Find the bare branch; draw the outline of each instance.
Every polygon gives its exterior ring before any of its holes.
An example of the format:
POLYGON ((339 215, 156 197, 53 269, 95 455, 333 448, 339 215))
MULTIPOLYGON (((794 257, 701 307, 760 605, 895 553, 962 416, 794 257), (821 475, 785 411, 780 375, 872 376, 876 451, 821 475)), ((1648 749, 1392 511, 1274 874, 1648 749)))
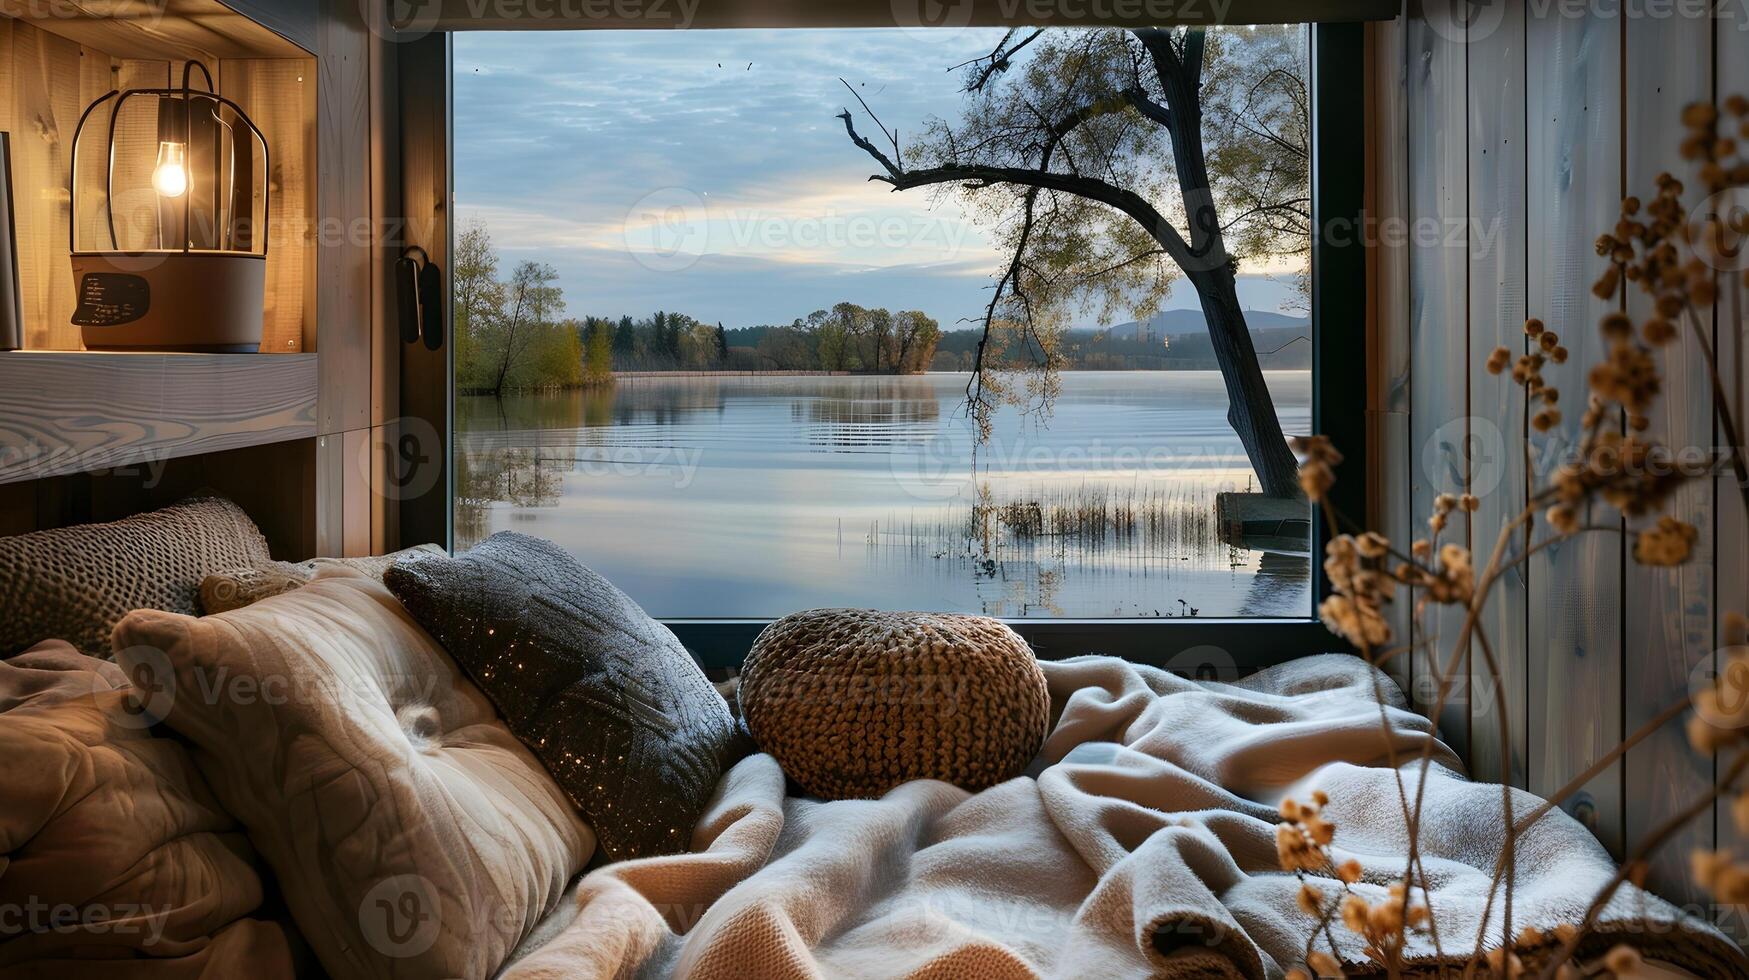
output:
MULTIPOLYGON (((910 171, 899 166, 857 132, 849 110, 840 114, 851 140, 883 166, 887 175, 872 175, 870 179, 888 183, 898 190, 963 181, 975 189, 1005 184, 1062 192, 1103 203, 1124 213, 1140 224, 1181 268, 1195 268, 1193 252, 1175 227, 1150 203, 1139 194, 1092 177, 1073 174, 1062 174, 1040 169, 953 163, 910 171)), ((1074 111, 1052 128, 1056 141, 1087 119, 1112 111, 1111 103, 1094 103, 1074 111)), ((1041 165, 1048 166, 1051 143, 1041 165)))
MULTIPOLYGON (((896 128, 889 132, 859 93, 844 78, 840 77, 840 81, 851 93, 885 136, 889 139, 893 147, 893 157, 899 167, 903 165, 902 154, 898 138, 898 133, 896 128)), ((856 133, 851 132, 853 139, 856 133)), ((848 109, 845 116, 848 117, 848 109)))
POLYGON ((1045 28, 1036 28, 1025 38, 1011 47, 1006 46, 1016 33, 1015 28, 1007 31, 991 53, 953 67, 949 71, 973 65, 981 65, 965 85, 965 92, 981 92, 994 77, 1006 71, 1011 65, 1013 57, 1020 51, 1038 39, 1044 32, 1045 28))

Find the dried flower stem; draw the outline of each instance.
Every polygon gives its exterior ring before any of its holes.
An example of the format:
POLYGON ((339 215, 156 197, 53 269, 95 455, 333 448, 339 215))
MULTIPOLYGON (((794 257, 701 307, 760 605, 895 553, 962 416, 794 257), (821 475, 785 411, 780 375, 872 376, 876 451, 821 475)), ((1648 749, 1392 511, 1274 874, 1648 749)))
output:
POLYGON ((1749 766, 1749 750, 1738 752, 1724 777, 1716 783, 1713 789, 1667 820, 1642 840, 1592 902, 1579 926, 1545 967, 1542 980, 1553 980, 1560 965, 1571 959, 1587 932, 1595 925, 1597 917, 1637 866, 1692 820, 1710 809, 1716 800, 1733 789, 1736 781, 1749 766))
MULTIPOLYGON (((1502 866, 1497 866, 1482 920, 1478 927, 1474 955, 1479 960, 1483 955, 1488 923, 1493 907, 1492 897, 1502 876, 1505 882, 1502 915, 1503 946, 1510 949, 1513 943, 1512 912, 1516 865, 1515 861, 1516 823, 1513 817, 1512 785, 1503 778, 1500 784, 1503 821, 1506 832, 1501 856, 1502 866)), ((1510 753, 1510 724, 1504 693, 1503 677, 1485 631, 1478 625, 1474 633, 1492 681, 1503 764, 1510 753)))
POLYGON ((1745 461, 1745 450, 1740 438, 1729 401, 1718 368, 1715 352, 1701 325, 1698 310, 1690 303, 1685 306, 1685 319, 1689 322, 1708 369, 1715 412, 1730 451, 1728 455, 1734 471, 1738 488, 1746 510, 1749 510, 1749 465, 1745 461))

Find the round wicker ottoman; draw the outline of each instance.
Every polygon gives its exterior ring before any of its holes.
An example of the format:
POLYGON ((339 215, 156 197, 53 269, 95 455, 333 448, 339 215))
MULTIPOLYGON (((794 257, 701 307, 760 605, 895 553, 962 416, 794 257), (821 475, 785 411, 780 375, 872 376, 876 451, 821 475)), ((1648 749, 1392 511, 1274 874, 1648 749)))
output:
POLYGON ((745 723, 760 748, 774 756, 785 773, 811 795, 826 799, 875 798, 904 781, 930 777, 974 791, 1018 775, 1038 752, 1046 733, 1050 705, 1044 675, 1026 643, 1000 621, 976 616, 824 608, 795 614, 774 622, 759 635, 745 662, 738 695, 745 723))

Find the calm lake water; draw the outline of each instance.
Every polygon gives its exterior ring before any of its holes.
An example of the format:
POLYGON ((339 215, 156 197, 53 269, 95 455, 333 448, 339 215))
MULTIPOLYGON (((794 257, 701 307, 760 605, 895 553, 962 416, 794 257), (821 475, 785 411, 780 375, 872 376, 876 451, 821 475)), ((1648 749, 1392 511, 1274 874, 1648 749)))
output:
MULTIPOLYGON (((1254 485, 1242 448, 1225 421, 1225 392, 1217 372, 1066 372, 1049 416, 1002 410, 990 442, 978 448, 964 409, 966 374, 901 377, 632 377, 607 390, 458 399, 456 545, 463 548, 498 530, 511 529, 555 540, 659 617, 773 617, 810 607, 851 606, 972 612, 1009 617, 1306 616, 1311 608, 1306 556, 1232 548, 1217 541, 1213 512, 1215 493, 1254 485)), ((1286 370, 1267 375, 1286 432, 1309 430, 1310 373, 1286 370)))

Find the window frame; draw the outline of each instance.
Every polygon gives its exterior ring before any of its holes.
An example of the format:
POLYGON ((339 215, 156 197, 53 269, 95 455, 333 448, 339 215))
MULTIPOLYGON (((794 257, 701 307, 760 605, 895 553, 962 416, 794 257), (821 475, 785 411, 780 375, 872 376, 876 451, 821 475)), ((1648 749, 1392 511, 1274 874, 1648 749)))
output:
MULTIPOLYGON (((1364 24, 1321 23, 1310 25, 1312 101, 1312 188, 1311 311, 1313 351, 1311 420, 1313 431, 1328 435, 1345 455, 1331 499, 1338 512, 1355 517, 1367 514, 1366 419, 1369 347, 1366 341, 1367 277, 1362 235, 1366 174, 1366 137, 1364 24)), ((1300 656, 1326 652, 1352 652, 1352 647, 1329 632, 1315 616, 1314 609, 1330 592, 1319 562, 1313 562, 1312 605, 1304 619, 1004 619, 1046 660, 1099 652, 1203 677, 1234 677, 1300 656)), ((768 619, 674 618, 662 620, 706 669, 738 668, 768 619)), ((442 461, 445 546, 453 547, 453 496, 449 491, 449 428, 445 417, 442 461)), ((1321 555, 1328 533, 1322 520, 1312 520, 1312 556, 1321 555)), ((448 393, 453 393, 453 368, 448 371, 448 393)))

